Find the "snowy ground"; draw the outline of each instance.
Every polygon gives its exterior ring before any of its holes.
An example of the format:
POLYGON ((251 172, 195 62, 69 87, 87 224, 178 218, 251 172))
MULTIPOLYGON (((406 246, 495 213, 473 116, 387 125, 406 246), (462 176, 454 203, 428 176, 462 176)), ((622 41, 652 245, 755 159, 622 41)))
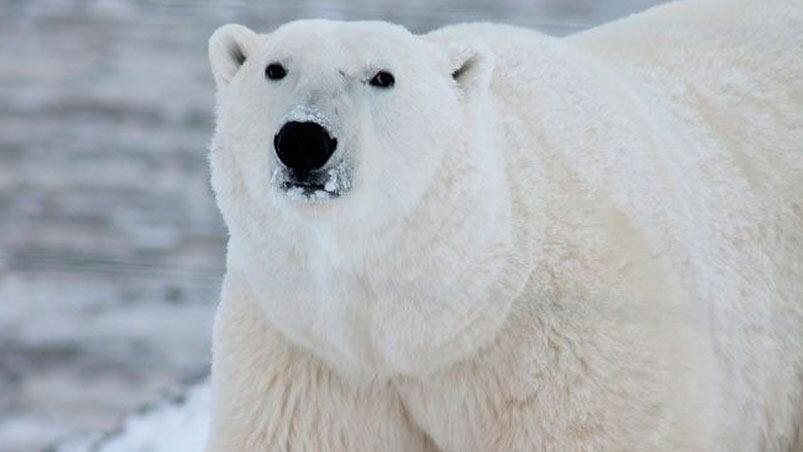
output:
POLYGON ((279 1, 101 0, 0 0, 0 452, 40 450, 56 441, 71 445, 70 451, 88 450, 91 443, 103 451, 196 450, 204 435, 207 392, 202 386, 175 402, 126 419, 126 413, 157 402, 165 392, 176 393, 207 373, 210 326, 222 271, 225 233, 208 188, 205 150, 212 127, 213 89, 206 58, 206 39, 219 24, 236 21, 264 31, 291 19, 304 17, 387 19, 421 32, 451 22, 478 20, 502 21, 539 28, 559 36, 648 7, 661 0, 435 0, 279 1), (151 449, 145 444, 156 428, 174 426, 184 437, 158 436, 167 448, 151 449), (96 432, 118 431, 98 441, 96 432))
POLYGON ((210 403, 210 387, 206 384, 199 384, 188 389, 184 393, 167 398, 159 403, 147 406, 139 412, 132 414, 119 429, 104 433, 91 434, 65 441, 55 452, 157 452, 202 451, 208 430, 208 414, 210 403))

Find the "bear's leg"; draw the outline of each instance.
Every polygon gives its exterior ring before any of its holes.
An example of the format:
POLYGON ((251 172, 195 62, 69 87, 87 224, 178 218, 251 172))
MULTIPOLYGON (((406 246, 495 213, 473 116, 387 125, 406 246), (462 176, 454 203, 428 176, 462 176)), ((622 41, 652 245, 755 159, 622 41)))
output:
POLYGON ((267 324, 253 299, 229 279, 224 285, 223 296, 215 321, 212 374, 213 402, 211 430, 206 452, 295 451, 418 451, 434 450, 426 436, 414 426, 397 396, 387 383, 355 385, 336 374, 317 358, 291 344, 267 324))

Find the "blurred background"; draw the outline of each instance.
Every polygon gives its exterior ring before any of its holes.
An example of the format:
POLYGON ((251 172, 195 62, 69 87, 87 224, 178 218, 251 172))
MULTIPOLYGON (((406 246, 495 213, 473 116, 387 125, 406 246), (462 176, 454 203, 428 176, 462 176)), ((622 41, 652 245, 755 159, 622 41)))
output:
MULTIPOLYGON (((182 410, 198 410, 193 419, 205 419, 205 378, 208 372, 211 323, 222 276, 226 233, 209 189, 206 153, 213 126, 214 91, 206 57, 208 37, 220 24, 238 22, 265 32, 289 20, 312 17, 390 20, 418 32, 461 21, 497 21, 532 27, 554 35, 565 35, 651 7, 661 0, 427 0, 333 1, 311 0, 247 1, 57 0, 0 0, 0 452, 55 450, 70 442, 72 450, 111 450, 112 439, 138 427, 142 436, 159 434, 133 425, 129 414, 163 410, 157 424, 165 425, 182 410)), ((154 450, 141 445, 118 445, 117 450, 154 450)), ((174 451, 190 450, 188 443, 175 443, 174 451)))

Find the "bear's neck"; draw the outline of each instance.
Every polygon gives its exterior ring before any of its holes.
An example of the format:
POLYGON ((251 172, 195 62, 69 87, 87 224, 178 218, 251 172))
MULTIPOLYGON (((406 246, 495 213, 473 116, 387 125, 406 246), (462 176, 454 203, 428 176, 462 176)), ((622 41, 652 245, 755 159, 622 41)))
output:
POLYGON ((347 374, 369 377, 424 374, 443 368, 469 355, 491 340, 506 317, 512 302, 522 290, 529 271, 525 240, 516 220, 506 178, 507 170, 495 138, 490 137, 470 147, 455 147, 446 157, 449 161, 462 163, 444 172, 407 221, 399 222, 368 236, 332 229, 321 231, 299 243, 276 240, 268 257, 233 234, 230 244, 230 271, 244 272, 262 301, 269 321, 292 340, 347 374), (345 264, 343 257, 356 255, 361 257, 345 264))

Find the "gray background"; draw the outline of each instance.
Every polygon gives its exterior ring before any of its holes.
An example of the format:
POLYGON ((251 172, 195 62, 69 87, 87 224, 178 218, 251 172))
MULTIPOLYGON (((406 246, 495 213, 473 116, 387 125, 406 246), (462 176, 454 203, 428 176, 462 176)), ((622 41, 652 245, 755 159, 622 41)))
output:
POLYGON ((205 153, 212 128, 213 88, 206 56, 206 41, 217 25, 238 21, 263 32, 296 18, 382 19, 400 23, 418 32, 459 21, 500 21, 532 27, 561 36, 652 6, 661 0, 423 1, 226 1, 218 2, 181 0, 161 2, 143 0, 39 1, 0 0, 0 451, 37 451, 56 439, 84 432, 115 428, 126 413, 155 398, 161 392, 207 374, 211 322, 223 268, 225 231, 209 191, 205 153))

